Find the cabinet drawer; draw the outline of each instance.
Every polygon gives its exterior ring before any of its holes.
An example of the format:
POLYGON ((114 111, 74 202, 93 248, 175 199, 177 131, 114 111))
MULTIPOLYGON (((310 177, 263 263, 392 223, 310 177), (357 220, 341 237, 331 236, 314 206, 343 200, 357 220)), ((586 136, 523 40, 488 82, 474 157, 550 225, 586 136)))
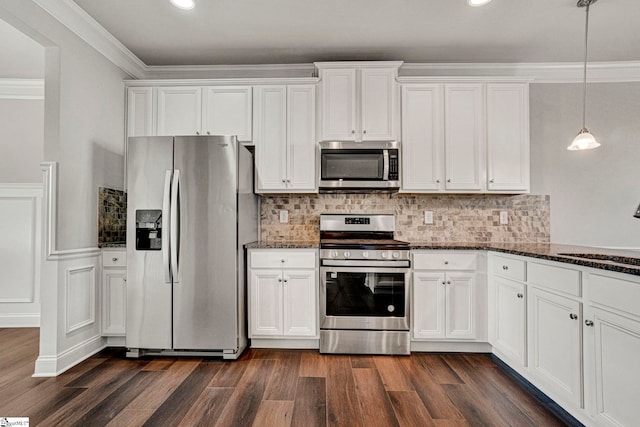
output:
POLYGON ((522 281, 526 281, 526 262, 523 260, 515 259, 499 256, 494 256, 492 264, 492 273, 515 280, 522 281))
POLYGON ((529 283, 547 288, 553 290, 563 292, 570 295, 577 296, 581 296, 581 272, 577 270, 555 266, 529 262, 528 265, 528 277, 529 283))
POLYGON ((588 295, 591 302, 598 304, 620 311, 640 317, 640 283, 628 280, 596 274, 589 274, 585 284, 588 286, 588 295))
POLYGON ((414 269, 419 270, 476 270, 476 259, 477 257, 475 253, 465 253, 437 252, 433 253, 429 252, 422 253, 414 253, 413 259, 414 265, 414 269))
POLYGON ((281 251, 271 250, 252 250, 250 253, 250 268, 316 268, 317 251, 303 250, 296 251, 296 250, 281 251))
POLYGON ((102 251, 102 262, 104 268, 113 267, 126 267, 126 251, 102 251))

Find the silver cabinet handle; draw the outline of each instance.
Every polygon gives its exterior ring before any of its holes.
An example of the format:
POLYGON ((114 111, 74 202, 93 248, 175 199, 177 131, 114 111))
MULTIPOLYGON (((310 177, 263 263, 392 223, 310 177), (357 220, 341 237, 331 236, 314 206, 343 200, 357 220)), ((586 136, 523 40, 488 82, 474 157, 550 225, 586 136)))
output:
POLYGON ((506 271, 507 269, 508 271, 508 266, 507 265, 503 265, 502 268, 502 269, 506 271))
POLYGON ((489 181, 490 183, 494 183, 494 179, 490 179, 489 181))
POLYGON ((363 134, 366 134, 368 132, 365 130, 363 130, 363 134))
POLYGON ((112 260, 112 262, 117 262, 118 260, 118 258, 117 257, 113 257, 112 260))
POLYGON ((446 285, 446 281, 444 281, 443 280, 442 285, 446 285))
POLYGON ((196 131, 196 135, 200 135, 200 132, 196 131))
POLYGON ((517 298, 522 298, 525 296, 521 293, 517 293, 517 298))
POLYGON ((591 327, 594 325, 594 322, 590 320, 585 320, 585 325, 591 327))
POLYGON ((351 133, 354 134, 355 134, 355 130, 352 130, 351 133))
POLYGON ((127 278, 125 277, 123 278, 123 282, 127 283, 125 282, 127 282, 127 278))
POLYGON ((449 261, 444 261, 444 264, 447 265, 449 264, 449 261))
POLYGON ((437 178, 436 183, 440 183, 440 179, 438 179, 437 178))
POLYGON ((286 180, 284 179, 282 179, 282 183, 286 183, 286 180))
POLYGON ((447 179, 447 182, 450 183, 451 181, 451 179, 447 179))
POLYGON ((211 132, 207 131, 207 135, 210 135, 210 133, 211 132))
POLYGON ((289 183, 291 182, 290 179, 287 179, 286 182, 289 183))
POLYGON ((285 259, 281 259, 281 263, 285 263, 285 259))
POLYGON ((278 282, 282 282, 282 279, 280 278, 278 278, 278 282))
POLYGON ((569 314, 570 319, 575 320, 579 317, 577 316, 579 315, 572 313, 569 314))
POLYGON ((284 279, 284 283, 288 283, 288 279, 284 279))
POLYGON ((452 281, 447 281, 447 285, 448 283, 450 286, 451 282, 452 281))

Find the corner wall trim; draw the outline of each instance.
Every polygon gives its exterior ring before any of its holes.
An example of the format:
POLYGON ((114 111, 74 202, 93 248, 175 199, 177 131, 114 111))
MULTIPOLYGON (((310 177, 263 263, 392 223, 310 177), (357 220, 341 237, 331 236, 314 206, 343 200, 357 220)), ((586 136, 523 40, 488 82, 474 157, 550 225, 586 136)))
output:
POLYGON ((97 247, 93 247, 64 250, 57 250, 57 183, 58 177, 57 162, 41 162, 41 169, 43 172, 43 204, 44 224, 45 228, 44 233, 44 240, 46 259, 51 260, 73 259, 91 256, 99 256, 101 250, 97 247))

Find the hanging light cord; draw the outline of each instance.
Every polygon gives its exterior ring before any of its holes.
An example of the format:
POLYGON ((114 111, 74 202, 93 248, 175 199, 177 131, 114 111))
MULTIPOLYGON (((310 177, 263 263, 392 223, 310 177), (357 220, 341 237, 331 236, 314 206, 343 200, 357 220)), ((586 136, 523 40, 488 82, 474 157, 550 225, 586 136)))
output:
POLYGON ((589 14, 589 8, 592 1, 588 0, 586 2, 586 15, 585 28, 584 51, 584 56, 583 79, 583 110, 582 125, 582 129, 585 129, 586 121, 586 98, 587 76, 587 58, 588 36, 589 14))

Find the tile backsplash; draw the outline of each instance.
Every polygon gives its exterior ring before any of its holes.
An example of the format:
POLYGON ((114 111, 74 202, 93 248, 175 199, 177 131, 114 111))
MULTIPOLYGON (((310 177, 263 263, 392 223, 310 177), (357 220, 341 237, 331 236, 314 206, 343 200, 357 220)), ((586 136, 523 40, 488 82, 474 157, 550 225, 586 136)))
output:
POLYGON ((98 190, 98 246, 110 244, 125 243, 126 239, 126 220, 127 196, 124 191, 109 188, 99 187, 98 190))
POLYGON ((550 239, 550 196, 530 195, 504 196, 482 195, 448 195, 444 196, 385 194, 369 194, 270 195, 261 197, 260 224, 260 239, 264 241, 315 241, 319 239, 319 217, 320 213, 387 214, 396 214, 396 238, 412 242, 517 242, 548 243, 550 239), (279 210, 288 210, 289 222, 283 225, 279 222, 279 210), (433 211, 433 224, 424 224, 424 210, 433 211), (500 211, 508 211, 508 225, 500 225, 500 211))

